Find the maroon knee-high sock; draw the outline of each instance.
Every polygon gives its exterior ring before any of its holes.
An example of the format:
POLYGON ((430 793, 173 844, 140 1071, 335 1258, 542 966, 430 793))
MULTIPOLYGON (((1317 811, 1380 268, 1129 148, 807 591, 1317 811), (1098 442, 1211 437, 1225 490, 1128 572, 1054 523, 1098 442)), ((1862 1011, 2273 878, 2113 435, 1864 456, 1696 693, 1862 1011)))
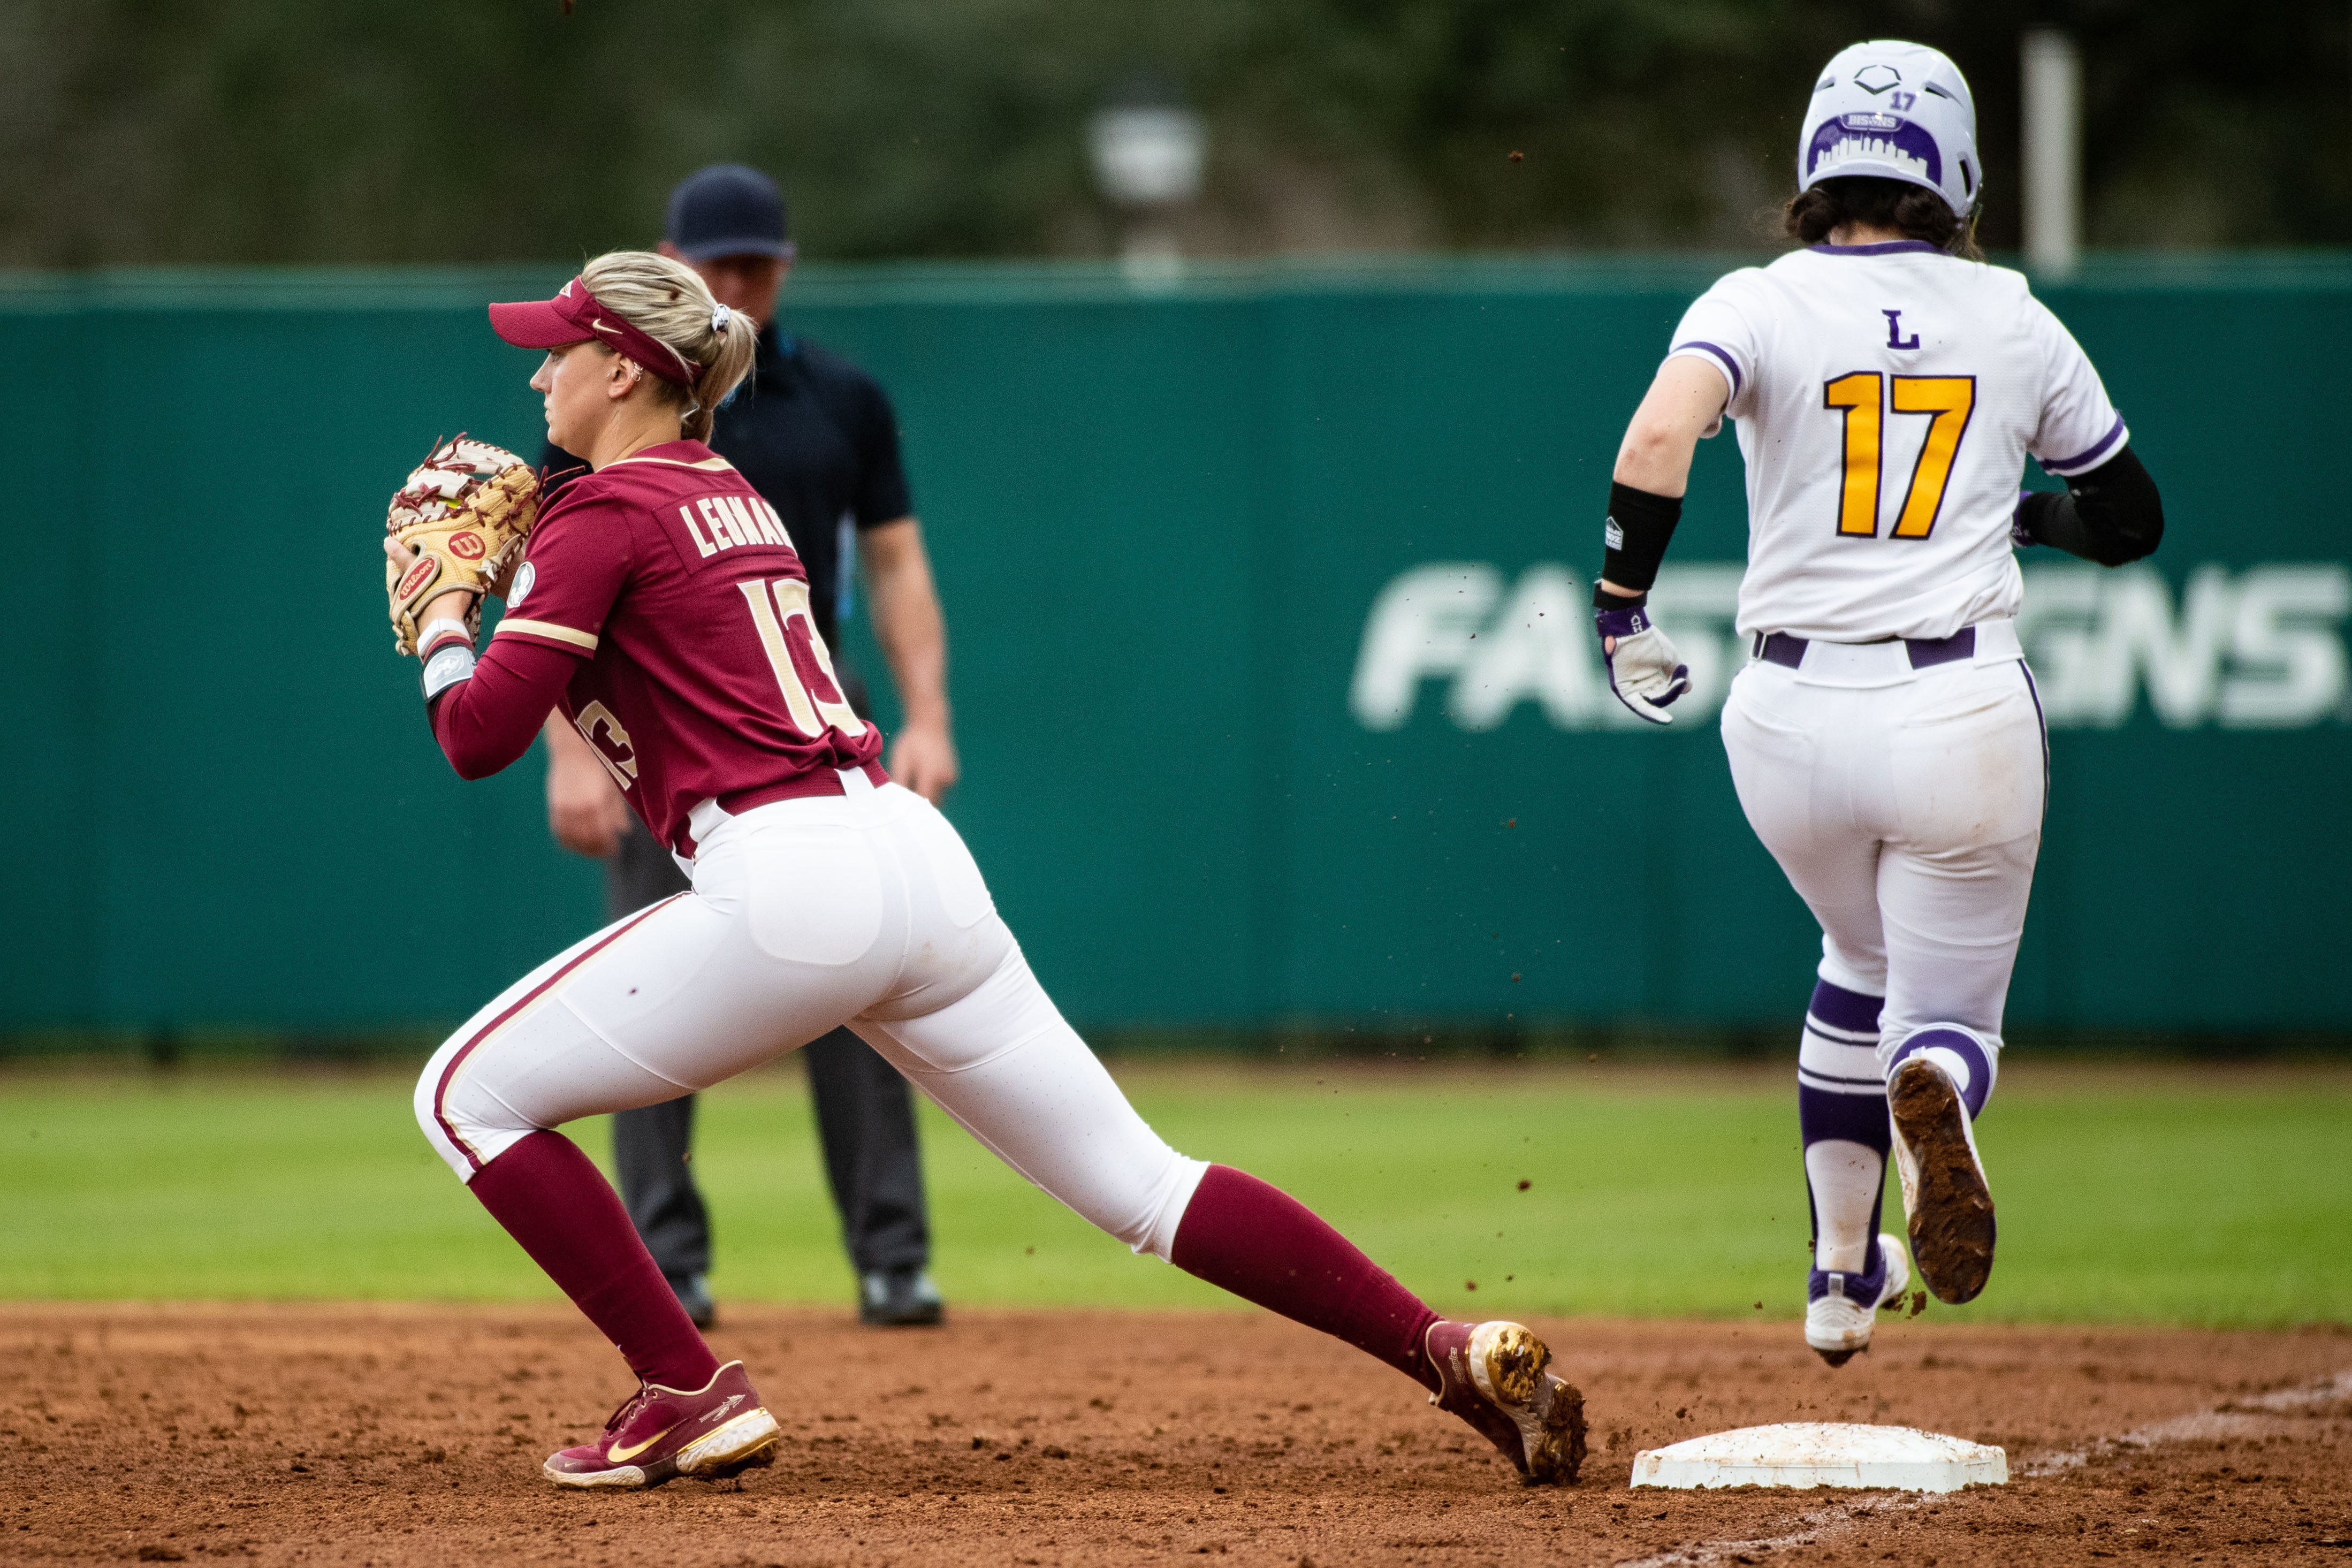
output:
POLYGON ((1437 1382, 1423 1355, 1423 1336, 1438 1315, 1318 1216, 1282 1191, 1234 1168, 1211 1165, 1179 1224, 1171 1260, 1188 1272, 1287 1318, 1340 1338, 1435 1390, 1437 1382))
POLYGON ((648 1253, 616 1194, 586 1155, 561 1133, 537 1130, 476 1173, 469 1190, 622 1353, 641 1380, 685 1391, 707 1385, 719 1365, 648 1253))

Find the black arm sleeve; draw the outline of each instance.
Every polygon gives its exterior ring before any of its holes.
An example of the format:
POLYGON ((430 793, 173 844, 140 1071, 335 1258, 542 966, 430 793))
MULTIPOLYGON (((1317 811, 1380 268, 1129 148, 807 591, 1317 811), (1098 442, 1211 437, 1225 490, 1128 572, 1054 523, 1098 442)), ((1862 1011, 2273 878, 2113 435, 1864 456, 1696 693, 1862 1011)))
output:
POLYGON ((2067 493, 2037 492, 2022 498, 2018 514, 2027 534, 2035 542, 2107 566, 2118 566, 2147 557, 2158 548, 2163 531, 2162 502, 2155 483, 2131 447, 2126 447, 2107 462, 2067 480, 2067 493))
POLYGON ((1612 480, 1604 532, 1603 579, 1622 588, 1645 593, 1654 584, 1682 510, 1681 497, 1663 497, 1612 480))

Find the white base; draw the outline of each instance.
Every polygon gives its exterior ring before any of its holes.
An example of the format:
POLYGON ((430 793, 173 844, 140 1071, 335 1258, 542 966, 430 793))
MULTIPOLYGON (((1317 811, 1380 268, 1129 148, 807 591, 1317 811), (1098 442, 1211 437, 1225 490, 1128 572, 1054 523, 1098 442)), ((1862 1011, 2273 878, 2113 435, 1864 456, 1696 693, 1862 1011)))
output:
POLYGON ((1781 1423, 1712 1434, 1636 1455, 1630 1485, 1685 1489, 1754 1486, 1806 1489, 1817 1487, 1873 1488, 1947 1493, 1971 1484, 2002 1484, 2009 1479, 2004 1449, 1906 1427, 1854 1424, 1781 1423))

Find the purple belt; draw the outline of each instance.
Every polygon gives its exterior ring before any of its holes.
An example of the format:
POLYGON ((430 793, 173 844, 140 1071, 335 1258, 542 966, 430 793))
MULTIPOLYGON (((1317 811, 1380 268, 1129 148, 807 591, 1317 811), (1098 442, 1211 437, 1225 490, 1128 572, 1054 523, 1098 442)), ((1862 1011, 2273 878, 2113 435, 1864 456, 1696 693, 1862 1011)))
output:
MULTIPOLYGON (((1973 658, 1976 650, 1976 627, 1968 626, 1947 637, 1929 639, 1882 639, 1903 643, 1912 667, 1916 669, 1973 658)), ((1778 632, 1756 634, 1752 647, 1753 656, 1791 669, 1800 668, 1810 639, 1778 632)))

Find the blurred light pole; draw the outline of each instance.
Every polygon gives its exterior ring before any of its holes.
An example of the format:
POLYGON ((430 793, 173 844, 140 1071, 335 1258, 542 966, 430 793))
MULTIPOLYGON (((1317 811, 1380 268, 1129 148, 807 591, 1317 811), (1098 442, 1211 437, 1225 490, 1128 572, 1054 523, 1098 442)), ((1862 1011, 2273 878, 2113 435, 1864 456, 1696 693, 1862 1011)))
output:
POLYGON ((2028 30, 2021 37, 2024 245, 2028 267, 2038 275, 2060 280, 2073 276, 2078 268, 2082 229, 2081 197, 2083 98, 2081 54, 2071 37, 2054 29, 2028 30))
POLYGON ((1144 285, 1173 283, 1182 273, 1182 260, 1172 226, 1173 213, 1200 194, 1205 160, 1206 134, 1202 121, 1165 80, 1138 78, 1113 93, 1088 123, 1087 141, 1094 174, 1104 196, 1124 211, 1121 262, 1131 281, 1144 285))

